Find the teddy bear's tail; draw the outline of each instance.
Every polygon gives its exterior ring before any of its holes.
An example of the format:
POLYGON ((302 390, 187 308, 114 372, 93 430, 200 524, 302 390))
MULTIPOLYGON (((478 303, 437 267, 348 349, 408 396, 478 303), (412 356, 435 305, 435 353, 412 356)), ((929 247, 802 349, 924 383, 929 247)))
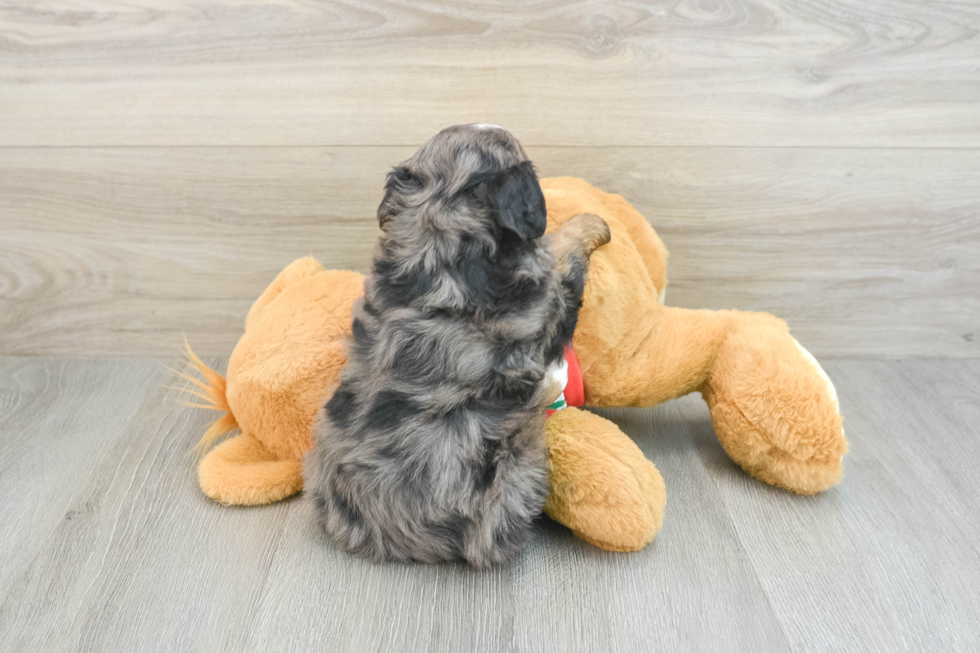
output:
POLYGON ((225 434, 239 428, 226 397, 226 379, 202 361, 192 350, 189 344, 185 339, 185 353, 187 366, 198 373, 204 380, 199 379, 187 373, 173 370, 176 375, 194 385, 178 389, 201 400, 206 403, 183 402, 189 406, 219 411, 225 413, 211 424, 196 445, 195 449, 202 454, 211 448, 213 444, 225 434))
POLYGON ((170 370, 191 385, 177 389, 204 402, 181 402, 185 405, 219 411, 225 413, 209 426, 195 447, 202 456, 198 471, 199 481, 202 491, 211 498, 228 505, 260 505, 274 502, 300 491, 303 484, 301 459, 280 459, 269 451, 252 434, 243 432, 211 449, 215 442, 227 433, 240 428, 227 400, 225 378, 202 361, 185 341, 186 372, 170 370), (194 371, 200 378, 193 376, 194 371))

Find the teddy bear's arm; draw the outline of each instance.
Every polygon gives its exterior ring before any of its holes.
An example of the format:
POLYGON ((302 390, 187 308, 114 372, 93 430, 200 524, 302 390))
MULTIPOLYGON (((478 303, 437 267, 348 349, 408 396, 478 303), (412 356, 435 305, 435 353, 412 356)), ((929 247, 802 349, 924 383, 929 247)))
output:
POLYGON ((653 540, 661 526, 666 500, 664 481, 656 468, 625 433, 610 421, 592 413, 571 407, 554 413, 546 422, 545 433, 550 462, 549 480, 553 490, 545 503, 545 511, 551 518, 568 527, 580 538, 603 549, 615 551, 636 551, 653 540))

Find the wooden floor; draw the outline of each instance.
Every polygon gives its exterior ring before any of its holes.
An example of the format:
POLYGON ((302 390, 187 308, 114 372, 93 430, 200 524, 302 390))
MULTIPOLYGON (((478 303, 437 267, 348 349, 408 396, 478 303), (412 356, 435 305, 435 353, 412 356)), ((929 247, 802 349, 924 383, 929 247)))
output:
POLYGON ((480 574, 460 566, 373 565, 336 550, 313 525, 303 496, 273 506, 240 510, 208 501, 197 488, 191 447, 210 414, 178 405, 162 362, 155 359, 0 358, 0 648, 13 651, 313 650, 400 651, 769 651, 976 651, 980 645, 980 518, 978 514, 980 443, 980 361, 828 361, 826 367, 838 388, 851 446, 843 483, 819 497, 796 497, 753 481, 729 462, 714 437, 705 406, 696 394, 654 409, 608 411, 657 465, 668 484, 668 506, 664 528, 653 544, 636 554, 605 553, 584 543, 553 522, 542 521, 532 543, 515 564, 480 574))
POLYGON ((388 0, 2 0, 0 21, 0 651, 276 650, 453 651, 980 651, 980 251, 980 2, 965 0, 560 0, 507 3, 388 0), (670 248, 668 305, 769 311, 786 319, 802 344, 823 359, 839 391, 851 448, 842 485, 819 497, 794 497, 750 480, 724 456, 697 395, 650 410, 608 412, 660 468, 669 488, 664 530, 652 545, 632 555, 599 552, 546 520, 518 563, 482 574, 460 567, 374 566, 340 553, 314 529, 303 498, 256 510, 227 508, 205 500, 196 486, 193 445, 211 415, 176 404, 166 366, 185 336, 203 356, 229 356, 251 302, 290 260, 313 253, 328 266, 366 270, 377 233, 375 215, 386 171, 444 126, 468 122, 499 123, 522 140, 541 175, 578 175, 635 203, 670 248))

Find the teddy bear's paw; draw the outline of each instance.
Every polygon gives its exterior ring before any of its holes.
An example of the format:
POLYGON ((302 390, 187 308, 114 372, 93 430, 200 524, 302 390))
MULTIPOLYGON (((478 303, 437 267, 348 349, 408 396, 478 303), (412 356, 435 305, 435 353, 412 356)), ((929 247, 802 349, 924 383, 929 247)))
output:
POLYGON ((801 494, 812 494, 826 490, 841 480, 843 458, 847 448, 836 392, 829 378, 813 357, 784 330, 759 331, 754 339, 731 337, 711 384, 701 390, 709 406, 718 439, 731 458, 756 479, 801 494))
POLYGON ((635 488, 624 482, 621 491, 606 496, 596 503, 583 502, 571 507, 575 517, 568 523, 575 536, 601 549, 617 552, 629 552, 638 551, 654 540, 662 525, 666 501, 666 489, 662 477, 653 465, 648 461, 649 468, 642 473, 635 488))
POLYGON ((261 505, 275 502, 301 491, 303 483, 302 466, 300 459, 279 459, 264 448, 258 440, 246 433, 230 438, 216 447, 203 458, 199 466, 199 481, 202 491, 211 498, 226 505, 261 505))
POLYGON ((546 423, 546 434, 551 462, 550 481, 553 489, 545 505, 545 512, 553 519, 570 528, 576 536, 602 549, 622 552, 639 550, 651 542, 660 530, 666 503, 666 489, 660 473, 631 440, 611 422, 591 413, 568 407, 554 414, 546 423))
POLYGON ((742 467, 755 478, 774 486, 799 494, 809 495, 825 491, 841 480, 843 454, 835 455, 828 459, 811 458, 801 459, 794 457, 793 453, 773 447, 758 453, 742 467))

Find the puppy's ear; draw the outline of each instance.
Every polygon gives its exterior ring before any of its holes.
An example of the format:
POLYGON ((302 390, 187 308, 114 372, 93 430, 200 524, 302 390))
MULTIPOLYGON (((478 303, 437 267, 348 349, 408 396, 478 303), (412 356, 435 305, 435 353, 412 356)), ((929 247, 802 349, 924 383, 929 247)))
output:
POLYGON ((530 161, 525 161, 481 181, 475 190, 475 194, 495 212, 500 226, 518 235, 522 240, 537 239, 544 235, 547 219, 545 200, 536 174, 530 161))
POLYGON ((379 225, 383 230, 388 221, 405 207, 405 200, 407 196, 421 189, 423 184, 421 179, 406 166, 400 165, 393 168, 388 174, 385 186, 385 194, 378 208, 377 214, 379 225))

